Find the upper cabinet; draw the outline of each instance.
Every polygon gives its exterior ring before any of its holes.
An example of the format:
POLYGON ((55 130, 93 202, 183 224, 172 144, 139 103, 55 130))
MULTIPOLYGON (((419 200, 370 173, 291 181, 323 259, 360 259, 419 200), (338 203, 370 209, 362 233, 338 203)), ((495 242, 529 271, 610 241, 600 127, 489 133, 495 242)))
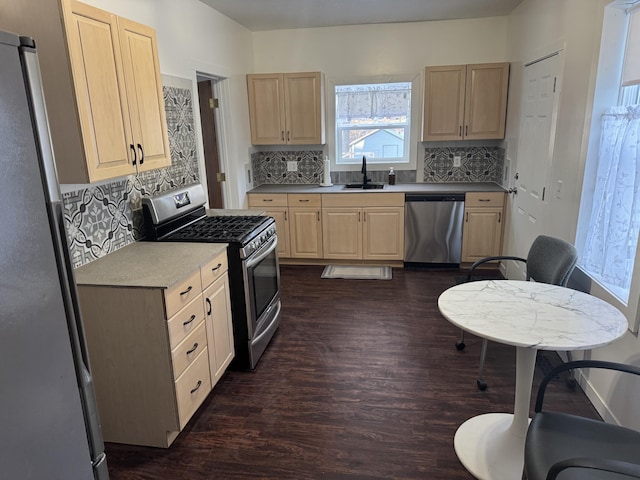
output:
POLYGON ((251 139, 253 145, 316 145, 325 143, 324 81, 321 72, 305 72, 307 73, 265 74, 247 74, 251 139))
POLYGON ((425 74, 424 115, 422 141, 431 141, 497 139, 504 138, 506 114, 509 71, 509 63, 490 63, 465 65, 426 67, 425 74))
POLYGON ((61 183, 90 183, 171 165, 167 128, 155 32, 150 28, 74 0, 47 1, 43 0, 26 0, 15 4, 0 26, 27 33, 36 39, 58 176, 61 183))

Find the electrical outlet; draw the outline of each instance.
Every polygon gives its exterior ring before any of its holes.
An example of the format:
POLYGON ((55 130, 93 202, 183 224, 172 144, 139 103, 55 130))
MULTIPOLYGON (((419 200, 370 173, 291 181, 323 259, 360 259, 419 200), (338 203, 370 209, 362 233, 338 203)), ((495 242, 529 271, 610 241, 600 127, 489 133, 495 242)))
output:
POLYGON ((461 156, 457 155, 456 154, 453 158, 453 167, 461 167, 461 156))
POLYGON ((292 172, 294 172, 298 170, 298 166, 297 161, 287 161, 287 171, 292 172))

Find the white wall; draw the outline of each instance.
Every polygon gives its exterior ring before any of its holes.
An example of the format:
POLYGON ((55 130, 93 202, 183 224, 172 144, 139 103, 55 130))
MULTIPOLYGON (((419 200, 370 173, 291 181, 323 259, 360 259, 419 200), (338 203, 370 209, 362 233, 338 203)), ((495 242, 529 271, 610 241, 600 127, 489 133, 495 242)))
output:
MULTIPOLYGON (((523 63, 537 59, 560 48, 564 48, 564 65, 553 161, 550 184, 552 190, 558 180, 563 180, 563 194, 561 200, 552 195, 550 201, 547 233, 573 242, 575 238, 591 118, 591 114, 604 8, 611 0, 525 0, 508 18, 508 56, 512 64, 507 133, 507 154, 517 163, 517 145, 519 106, 516 102, 520 95, 523 63)), ((594 404, 605 418, 640 429, 640 417, 635 414, 637 399, 640 395, 640 382, 611 381, 611 374, 589 374, 586 390, 594 404)), ((584 353, 587 358, 612 360, 640 365, 640 341, 628 331, 625 336, 615 344, 584 353)), ((505 238, 512 239, 512 232, 508 231, 505 238)), ((630 296, 637 298, 640 292, 635 291, 630 296)), ((507 250, 514 251, 510 244, 507 250)), ((517 164, 512 170, 517 172, 517 164)))
POLYGON ((376 76, 419 73, 428 65, 442 65, 506 61, 506 16, 479 19, 353 26, 254 32, 255 71, 259 73, 305 71, 322 71, 328 76, 376 76))
MULTIPOLYGON (((220 113, 224 118, 225 128, 221 145, 222 170, 226 172, 228 180, 224 186, 225 207, 240 208, 245 204, 246 188, 243 166, 247 163, 250 144, 247 98, 245 75, 253 70, 252 36, 250 31, 197 0, 138 0, 134 2, 126 0, 84 0, 87 3, 154 28, 157 36, 161 74, 192 80, 194 95, 197 95, 196 71, 225 79, 220 84, 223 95, 220 113)), ((196 135, 201 172, 205 172, 201 135, 199 109, 195 102, 194 111, 196 135)))

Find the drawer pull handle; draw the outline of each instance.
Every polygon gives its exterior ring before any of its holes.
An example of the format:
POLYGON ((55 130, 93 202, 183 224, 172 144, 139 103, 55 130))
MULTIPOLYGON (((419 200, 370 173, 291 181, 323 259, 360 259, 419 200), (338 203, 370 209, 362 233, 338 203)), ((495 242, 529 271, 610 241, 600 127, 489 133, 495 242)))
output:
POLYGON ((218 263, 216 267, 212 268, 212 272, 214 272, 219 269, 222 265, 221 263, 218 263))
POLYGON ((180 296, 186 295, 186 294, 190 293, 193 288, 192 286, 189 286, 186 291, 180 292, 180 296))
POLYGON ((211 315, 212 311, 212 306, 211 302, 209 298, 207 298, 206 301, 208 308, 207 315, 211 315))
POLYGON ((194 388, 189 392, 192 394, 196 392, 200 387, 202 385, 202 381, 200 380, 198 380, 198 381, 195 388, 194 388))
POLYGON ((489 202, 492 200, 488 199, 478 199, 478 201, 483 202, 489 202))
POLYGON ((133 159, 132 164, 135 166, 137 163, 137 156, 135 148, 133 144, 130 144, 130 149, 132 150, 133 154, 133 159))
POLYGON ((193 348, 187 351, 186 352, 187 356, 188 355, 194 352, 198 347, 199 346, 197 342, 195 344, 194 342, 193 348))
POLYGON ((299 202, 302 203, 306 203, 310 201, 309 199, 300 199, 299 202))
POLYGON ((185 326, 185 327, 194 321, 196 317, 196 315, 192 315, 188 321, 183 322, 183 326, 185 326))
POLYGON ((274 200, 272 199, 263 199, 263 202, 271 202, 274 200))

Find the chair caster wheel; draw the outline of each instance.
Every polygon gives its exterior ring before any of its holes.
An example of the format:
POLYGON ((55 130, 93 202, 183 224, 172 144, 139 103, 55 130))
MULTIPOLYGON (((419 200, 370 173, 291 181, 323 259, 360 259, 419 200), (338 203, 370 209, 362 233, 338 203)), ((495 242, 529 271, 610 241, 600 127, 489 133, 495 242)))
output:
POLYGON ((465 344, 463 341, 461 342, 456 342, 455 345, 456 349, 460 351, 464 349, 466 345, 465 344))
POLYGON ((479 379, 478 381, 477 379, 477 388, 481 391, 483 391, 487 389, 487 383, 479 379))

